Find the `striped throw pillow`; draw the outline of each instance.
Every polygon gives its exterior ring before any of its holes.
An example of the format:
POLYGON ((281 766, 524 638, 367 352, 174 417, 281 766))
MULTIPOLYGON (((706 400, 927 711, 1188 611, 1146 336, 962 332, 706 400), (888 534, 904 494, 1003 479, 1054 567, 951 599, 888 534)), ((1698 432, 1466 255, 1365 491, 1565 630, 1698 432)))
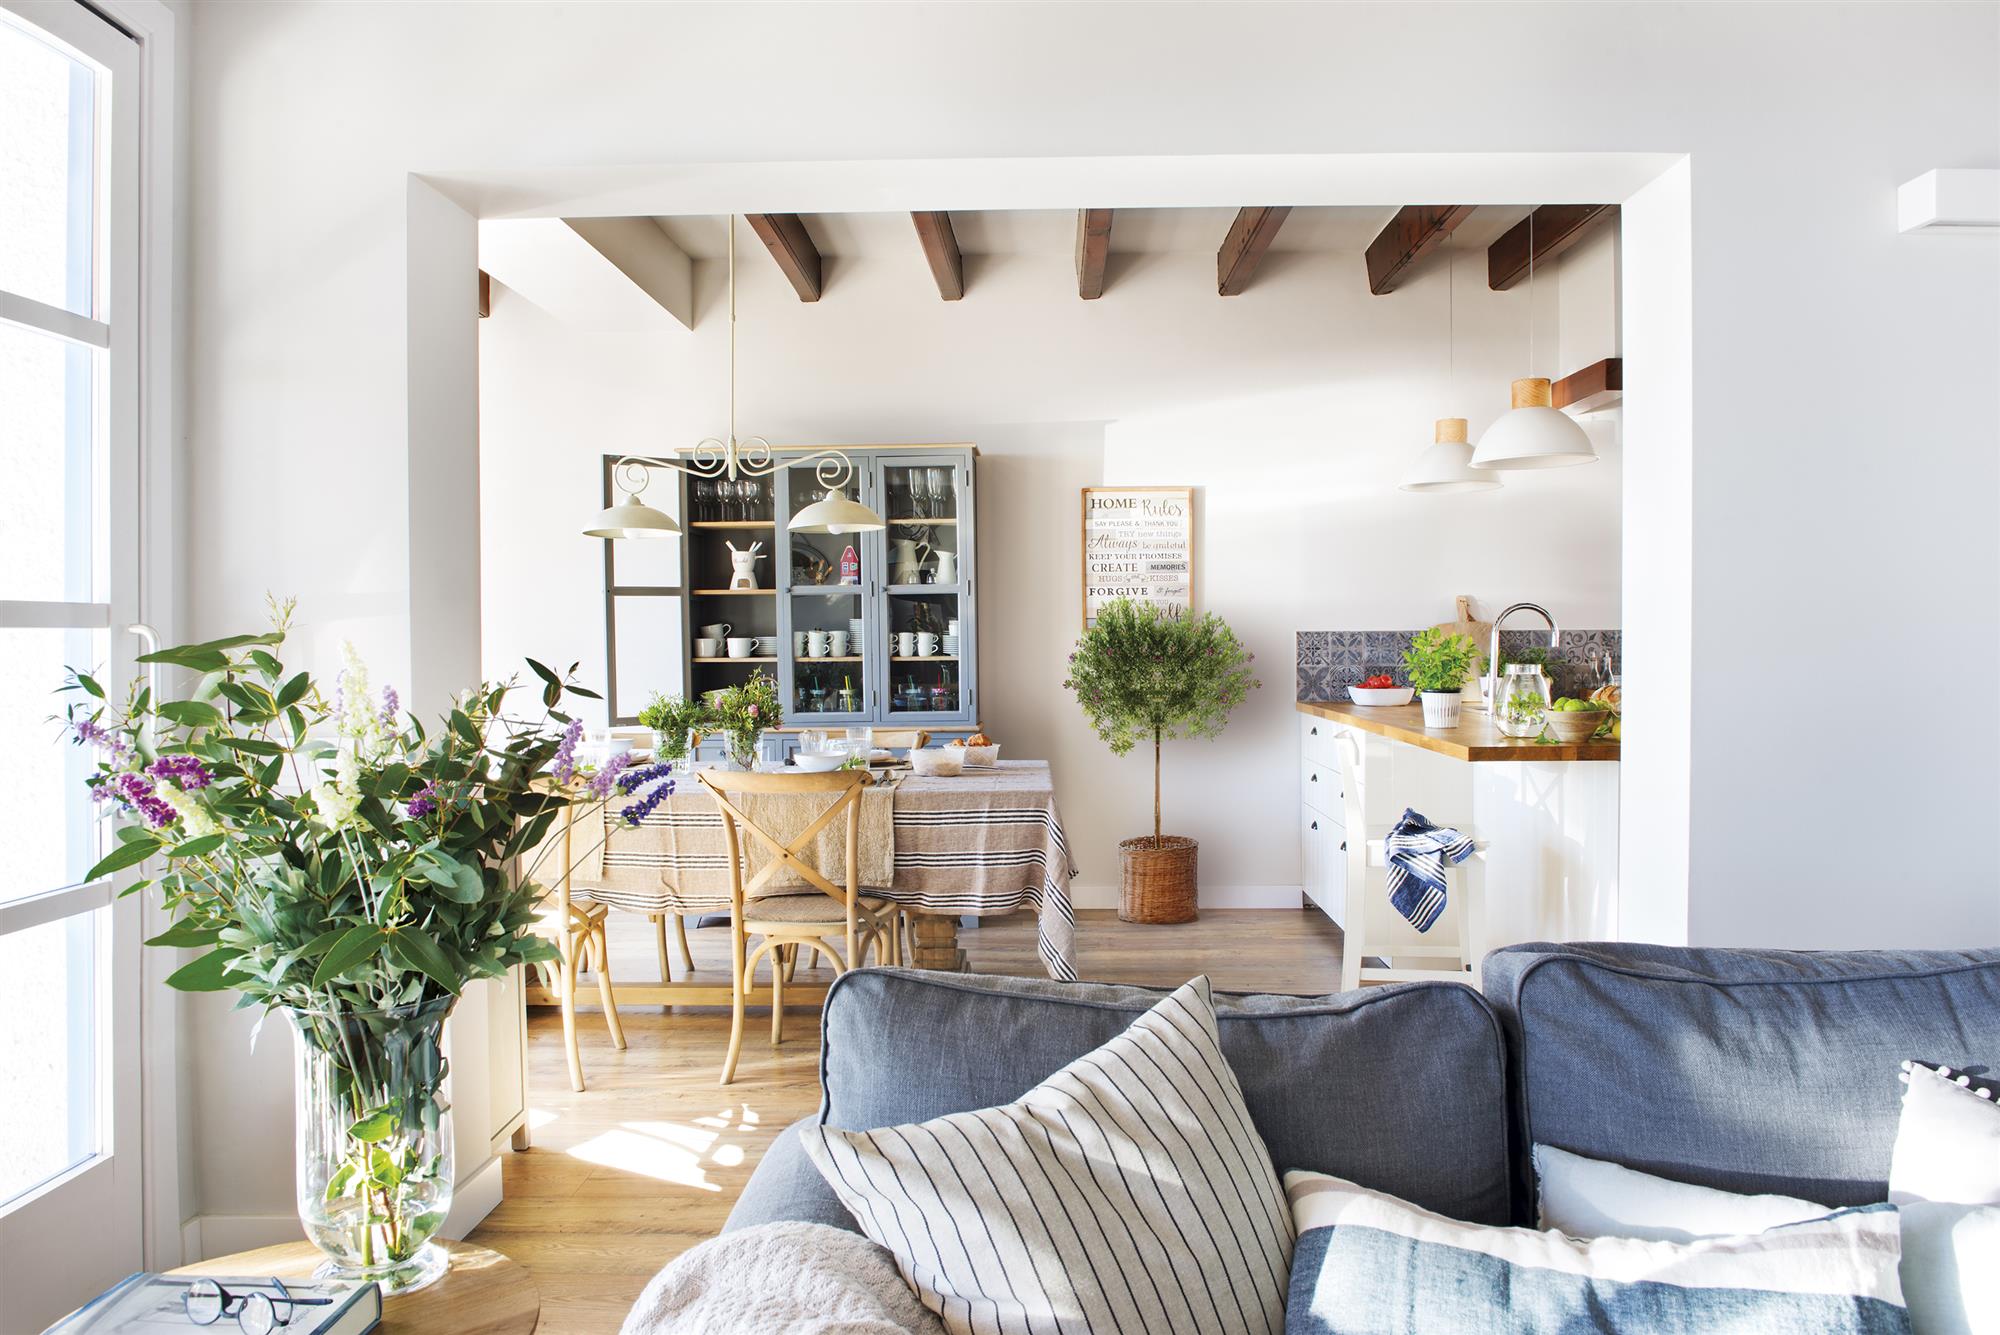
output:
POLYGON ((1463 1224, 1329 1175, 1295 1171, 1284 1175, 1298 1233, 1288 1308, 1287 1335, 1412 1335, 1448 1331, 1461 1335, 1553 1335, 1572 1332, 1728 1331, 1735 1335, 1907 1335, 1911 1329, 1898 1277, 1899 1220, 1892 1205, 1865 1206, 1759 1232, 1678 1243, 1607 1237, 1584 1241, 1557 1232, 1463 1224))
POLYGON ((1199 977, 1177 990, 1100 1048, 1072 1062, 1010 1105, 867 1132, 812 1127, 802 1138, 807 1152, 871 1239, 890 1250, 904 1279, 954 1335, 1203 1332, 1280 1335, 1293 1241, 1291 1213, 1264 1144, 1247 1113, 1238 1081, 1221 1053, 1207 979, 1199 977))

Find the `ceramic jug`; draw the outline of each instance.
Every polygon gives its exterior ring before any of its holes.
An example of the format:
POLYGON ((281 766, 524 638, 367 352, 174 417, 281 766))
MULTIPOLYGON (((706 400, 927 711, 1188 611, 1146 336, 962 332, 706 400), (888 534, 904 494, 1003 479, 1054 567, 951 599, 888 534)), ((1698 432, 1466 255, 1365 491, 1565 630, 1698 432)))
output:
POLYGON ((940 584, 957 584, 956 556, 954 552, 939 549, 935 552, 936 570, 936 582, 940 584))
POLYGON ((896 538, 889 541, 892 570, 892 582, 899 584, 915 584, 921 582, 921 565, 932 549, 929 544, 916 539, 906 538, 896 538))

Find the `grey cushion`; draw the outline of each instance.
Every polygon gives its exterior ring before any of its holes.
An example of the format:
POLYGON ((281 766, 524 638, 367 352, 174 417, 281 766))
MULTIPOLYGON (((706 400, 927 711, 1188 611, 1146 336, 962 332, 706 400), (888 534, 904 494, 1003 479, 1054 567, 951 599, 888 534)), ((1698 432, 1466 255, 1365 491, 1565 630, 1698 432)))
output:
POLYGON ((799 1139, 799 1130, 818 1121, 816 1116, 789 1125, 781 1132, 757 1166, 726 1220, 724 1232, 769 1223, 789 1221, 820 1223, 860 1233, 858 1224, 814 1165, 807 1159, 799 1139))
MULTIPOLYGON (((1684 1181, 1739 1193, 1775 1193, 1843 1206, 1883 1201, 1900 1106, 1899 1062, 1912 1057, 1981 1069, 2000 1062, 2000 950, 1823 952, 1755 951, 1589 943, 1530 943, 1497 950, 1484 961, 1484 989, 1503 1013, 1516 1059, 1515 1136, 1521 1164, 1536 1141, 1684 1181)), ((1531 1205, 1525 1186, 1517 1191, 1524 1223, 1531 1205)))
MULTIPOLYGON (((1327 997, 1215 994, 1222 1045, 1242 1084, 1247 1105, 1279 1171, 1297 1168, 1332 1173, 1466 1221, 1504 1224, 1510 1216, 1504 1049, 1497 1016, 1477 991, 1456 983, 1417 983, 1327 997)), ((1166 993, 1139 987, 869 968, 841 976, 825 1002, 821 1063, 824 1122, 850 1131, 900 1124, 1011 1102, 1065 1064, 1105 1043, 1166 993)))

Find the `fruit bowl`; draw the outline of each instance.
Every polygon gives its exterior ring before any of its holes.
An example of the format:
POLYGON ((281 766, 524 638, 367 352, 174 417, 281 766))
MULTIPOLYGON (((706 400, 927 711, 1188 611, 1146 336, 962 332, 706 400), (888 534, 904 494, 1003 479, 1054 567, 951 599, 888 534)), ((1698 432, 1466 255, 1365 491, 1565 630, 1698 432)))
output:
POLYGON ((1577 744, 1588 742, 1605 721, 1607 711, 1599 709, 1577 710, 1552 710, 1544 714, 1545 729, 1558 743, 1577 744))
POLYGON ((1358 686, 1349 686, 1348 691, 1353 702, 1362 706, 1374 707, 1407 705, 1411 702, 1414 692, 1412 687, 1369 688, 1358 686))

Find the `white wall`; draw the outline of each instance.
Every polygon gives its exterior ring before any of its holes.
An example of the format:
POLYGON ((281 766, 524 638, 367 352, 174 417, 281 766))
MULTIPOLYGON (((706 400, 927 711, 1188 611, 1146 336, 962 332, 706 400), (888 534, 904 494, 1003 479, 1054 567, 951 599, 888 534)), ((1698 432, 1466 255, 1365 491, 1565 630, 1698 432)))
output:
MULTIPOLYGON (((1931 166, 2000 163, 2000 15, 1990 6, 1434 5, 1249 6, 928 6, 755 6, 199 5, 194 30, 189 565, 194 634, 221 634, 257 620, 266 588, 301 594, 314 649, 350 633, 392 678, 408 654, 405 357, 407 173, 691 164, 1123 154, 1625 152, 1690 154, 1693 377, 1686 511, 1665 518, 1688 536, 1688 644, 1692 711, 1688 825, 1656 836, 1684 843, 1691 870, 1687 930, 1696 941, 1824 946, 1963 944, 2000 938, 2000 872, 1976 861, 1948 876, 1909 874, 1908 835, 1942 813, 1979 822, 2000 808, 2000 715, 1976 709, 1925 726, 1867 727, 1870 665, 1986 674, 2000 655, 2000 468, 1991 374, 2000 357, 2000 243, 1897 235, 1894 187, 1931 166), (1776 693, 1789 710, 1746 764, 1741 705, 1776 693)), ((209 1211, 290 1209, 285 1138, 251 1122, 269 1071, 228 1069, 243 1037, 203 1011, 194 1022, 217 1079, 199 1087, 205 1129, 199 1180, 209 1211)), ((1006 401, 1006 364, 995 365, 985 401, 1006 401)), ((797 208, 794 200, 742 200, 737 208, 797 208)), ((1088 385, 1097 348, 1074 371, 1088 385)))
MULTIPOLYGON (((939 301, 906 218, 867 225, 871 245, 836 264, 826 299, 803 305, 759 246, 740 262, 741 430, 789 442, 971 441, 980 447, 981 722, 1015 756, 1052 758, 1080 873, 1073 894, 1085 908, 1116 905, 1119 840, 1151 828, 1147 760, 1108 754, 1060 684, 1079 626, 1079 488, 1106 482, 1197 486, 1197 605, 1227 618, 1255 652, 1263 684, 1219 741, 1169 747, 1170 823, 1203 839, 1204 904, 1298 904, 1291 772, 1271 760, 1292 748, 1293 632, 1302 629, 1405 629, 1452 617, 1454 593, 1475 593, 1489 611, 1532 595, 1574 627, 1618 625, 1620 460, 1612 422, 1594 423, 1605 457, 1596 466, 1512 479, 1500 493, 1427 498, 1394 489, 1441 415, 1466 415, 1476 433, 1497 416, 1528 357, 1528 289, 1488 292, 1479 250, 1457 264, 1457 393, 1447 391, 1446 267, 1432 266, 1386 299, 1367 293, 1360 254, 1277 253, 1246 296, 1216 297, 1212 249, 1125 256, 1101 301, 1076 298, 1070 256, 1060 248, 974 258, 963 302, 939 301)), ((709 311, 690 336, 582 332, 502 287, 480 333, 486 673, 518 672, 523 656, 582 664, 587 679, 603 682, 602 553, 577 531, 599 504, 600 458, 607 450, 672 448, 724 429, 727 340, 713 262, 699 272, 709 311)), ((1609 270, 1595 269, 1596 287, 1558 283, 1557 265, 1535 289, 1543 355, 1555 357, 1558 291, 1608 329, 1615 305, 1609 270)))

